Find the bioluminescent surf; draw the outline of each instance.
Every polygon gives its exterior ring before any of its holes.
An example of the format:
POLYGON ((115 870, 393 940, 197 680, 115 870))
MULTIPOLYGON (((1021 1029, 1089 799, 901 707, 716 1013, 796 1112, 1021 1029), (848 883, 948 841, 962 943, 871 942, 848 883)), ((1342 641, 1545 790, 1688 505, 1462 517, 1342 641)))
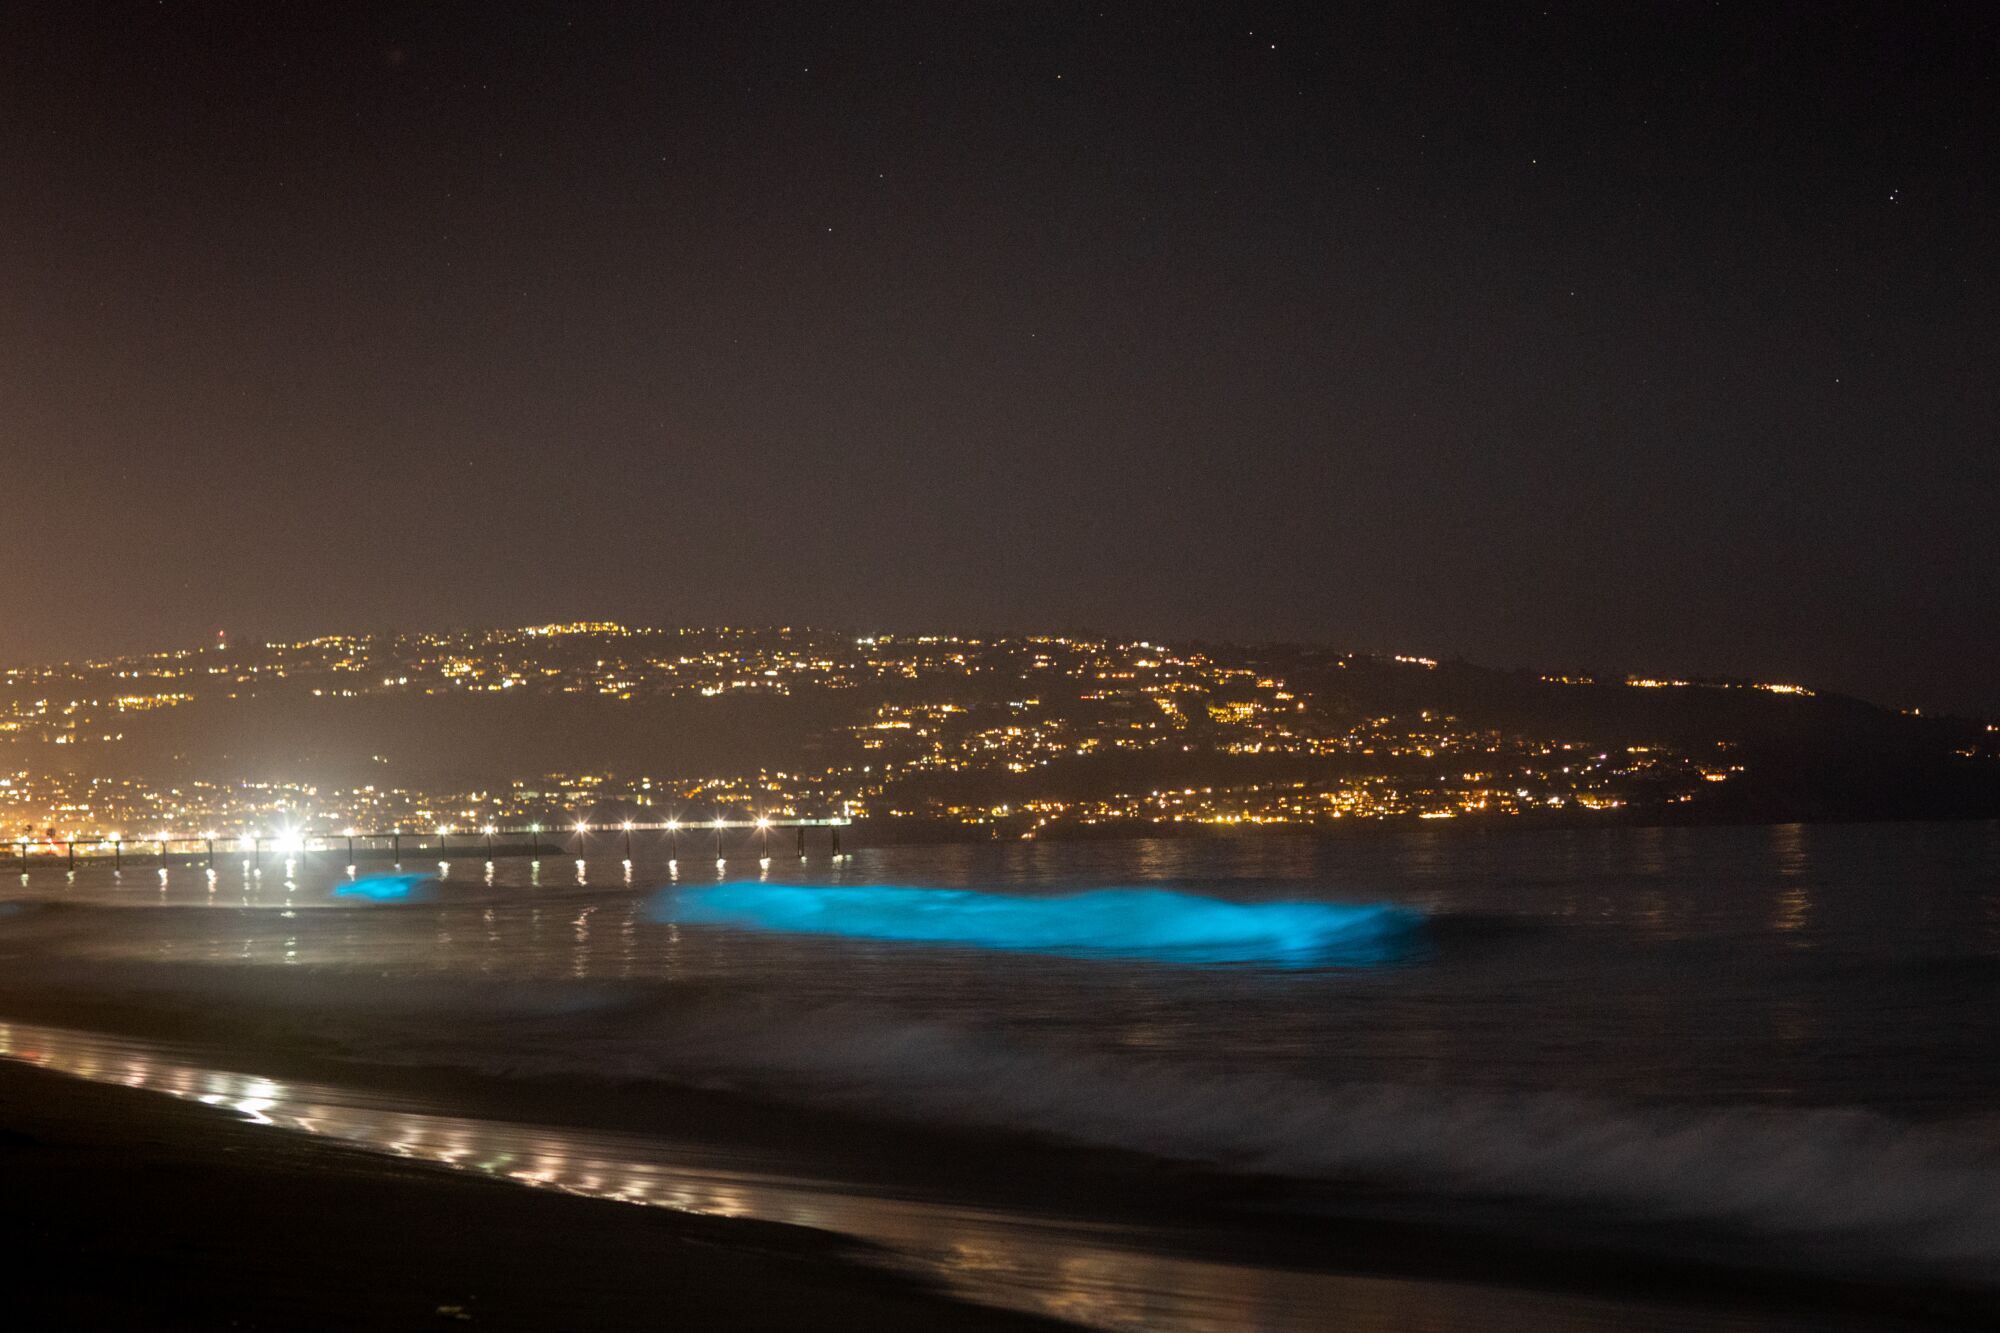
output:
POLYGON ((1147 959, 1194 964, 1257 964, 1293 967, 1324 965, 1366 966, 1390 961, 1401 951, 1423 919, 1421 914, 1391 905, 1288 901, 1241 903, 1159 889, 1104 889, 1056 897, 1033 897, 972 891, 879 886, 808 887, 741 882, 663 892, 655 901, 654 919, 770 931, 1041 953, 1147 959))
POLYGON ((434 877, 424 874, 369 875, 336 887, 332 893, 334 898, 348 898, 379 902, 408 901, 421 901, 429 896, 429 886, 434 885, 434 877))

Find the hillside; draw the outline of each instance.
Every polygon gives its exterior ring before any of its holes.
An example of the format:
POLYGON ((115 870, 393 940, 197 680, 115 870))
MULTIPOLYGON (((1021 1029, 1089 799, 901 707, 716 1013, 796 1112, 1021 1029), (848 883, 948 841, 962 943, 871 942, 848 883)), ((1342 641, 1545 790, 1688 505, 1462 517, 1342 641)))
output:
POLYGON ((861 637, 808 629, 647 629, 589 624, 383 638, 337 635, 297 643, 177 650, 91 663, 9 668, 0 682, 0 814, 12 831, 491 820, 596 808, 752 809, 1045 829, 1138 823, 1314 825, 1342 819, 1484 817, 1748 820, 1993 817, 2000 814, 2000 729, 1981 721, 1920 717, 1791 684, 1584 678, 1283 645, 1157 644, 1060 635, 861 637))

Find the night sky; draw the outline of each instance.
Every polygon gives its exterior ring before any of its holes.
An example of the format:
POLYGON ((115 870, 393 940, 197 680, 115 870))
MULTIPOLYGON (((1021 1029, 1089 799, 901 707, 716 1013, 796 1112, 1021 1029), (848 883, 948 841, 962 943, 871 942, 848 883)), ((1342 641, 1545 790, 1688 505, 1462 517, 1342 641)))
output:
POLYGON ((258 636, 614 618, 661 623, 813 623, 867 630, 1087 628, 1139 636, 1303 639, 1512 665, 1801 680, 1894 703, 2000 712, 1994 34, 1989 4, 1083 5, 1038 4, 128 4, 25 0, 0 12, 0 662, 258 636))

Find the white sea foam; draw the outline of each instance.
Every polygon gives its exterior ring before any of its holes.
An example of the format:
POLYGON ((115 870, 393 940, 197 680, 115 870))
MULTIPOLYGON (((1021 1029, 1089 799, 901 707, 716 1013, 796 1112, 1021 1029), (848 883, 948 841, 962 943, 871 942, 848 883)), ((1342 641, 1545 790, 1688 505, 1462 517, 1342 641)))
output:
POLYGON ((931 1122, 1060 1137, 1239 1171, 1324 1182, 1364 1179, 1426 1190, 1591 1207, 1634 1220, 1716 1224, 1744 1228, 1844 1260, 1871 1255, 1919 1262, 1990 1283, 2000 1269, 2000 1158, 1982 1146, 1860 1112, 1626 1108, 1555 1095, 1525 1096, 1388 1085, 1326 1085, 1274 1074, 1231 1076, 1047 1046, 1024 1046, 945 1027, 866 1021, 855 1015, 780 1018, 722 1011, 680 1016, 642 1044, 623 1040, 554 1058, 518 1050, 507 1064, 513 1073, 573 1070, 577 1056, 628 1076, 676 1077, 699 1071, 734 1085, 931 1122))
POLYGON ((2000 1157, 1988 1146, 1861 1112, 1641 1108, 1552 1095, 1493 1094, 1433 1087, 1322 1083, 1275 1073, 1233 1075, 942 1024, 916 1023, 857 1008, 803 1013, 770 1001, 751 1003, 727 991, 366 976, 335 971, 119 965, 90 972, 96 998, 221 1024, 218 1042, 308 1043, 358 1061, 458 1068, 495 1076, 578 1081, 580 1100, 601 1080, 725 1087, 771 1098, 968 1130, 1034 1134, 1321 1186, 1363 1180, 1423 1196, 1476 1196, 1629 1221, 1731 1228, 1764 1236, 1809 1263, 2000 1285, 2000 1157))

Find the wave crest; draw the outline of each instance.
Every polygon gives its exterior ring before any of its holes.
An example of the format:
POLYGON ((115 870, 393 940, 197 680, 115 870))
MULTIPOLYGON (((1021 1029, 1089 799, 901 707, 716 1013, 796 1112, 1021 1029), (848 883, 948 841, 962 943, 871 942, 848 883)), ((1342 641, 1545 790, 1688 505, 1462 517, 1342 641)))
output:
POLYGON ((667 1070, 703 1070, 717 1082, 796 1100, 837 1102, 864 1112, 987 1130, 1036 1133, 1253 1174, 1331 1185, 1363 1181, 1443 1194, 1575 1207, 1641 1224, 1696 1223, 1755 1232, 1822 1263, 1917 1266, 1989 1287, 2000 1280, 2000 1158, 1986 1145, 1853 1110, 1642 1108, 1554 1094, 1526 1095, 1401 1085, 1321 1084, 1288 1075, 1207 1072, 1054 1046, 1011 1044, 954 1028, 831 1013, 809 1017, 756 1014, 724 1006, 677 1015, 648 1041, 623 1046, 626 1076, 676 1077, 667 1070))
POLYGON ((807 887, 738 882, 662 892, 653 906, 655 920, 789 932, 1032 952, 1141 958, 1192 963, 1242 963, 1300 966, 1329 963, 1363 964, 1387 961, 1395 944, 1415 931, 1423 917, 1407 909, 1385 904, 1354 905, 1301 901, 1241 903, 1157 889, 1107 889, 1056 897, 1034 897, 973 891, 879 886, 807 887))
POLYGON ((263 969, 97 963, 65 975, 24 964, 45 996, 61 991, 164 1021, 183 1039, 206 1031, 231 1049, 318 1050, 345 1062, 460 1069, 492 1077, 569 1082, 580 1102, 606 1081, 706 1087, 960 1131, 1040 1135, 1298 1183, 1313 1194, 1364 1181, 1419 1200, 1485 1199, 1635 1225, 1663 1239, 1677 1223, 1761 1236, 1778 1259, 1821 1271, 1944 1277, 1988 1290, 2000 1285, 2000 1157, 1993 1145, 1859 1111, 1644 1107, 1565 1096, 1387 1084, 1329 1083, 1277 1072, 1237 1073, 851 1008, 811 1011, 712 987, 380 977, 309 968, 274 975, 263 969))

